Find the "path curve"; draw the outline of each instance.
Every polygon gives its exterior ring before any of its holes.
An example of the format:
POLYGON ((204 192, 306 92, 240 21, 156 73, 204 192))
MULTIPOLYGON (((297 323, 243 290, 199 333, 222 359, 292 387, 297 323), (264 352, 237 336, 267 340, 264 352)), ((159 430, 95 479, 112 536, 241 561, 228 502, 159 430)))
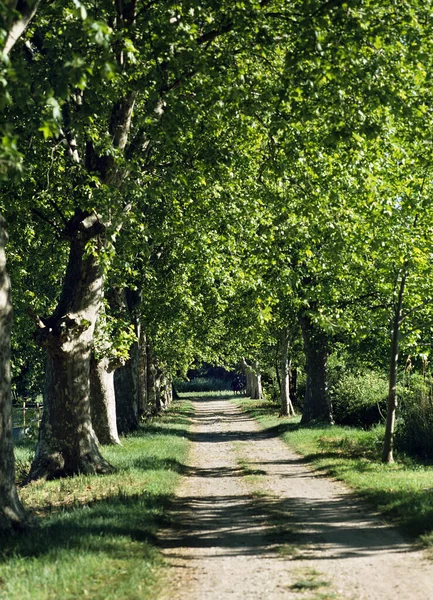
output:
POLYGON ((159 542, 167 562, 168 593, 160 599, 217 600, 288 599, 295 598, 347 600, 433 600, 433 563, 426 560, 422 552, 415 550, 396 530, 369 513, 347 488, 314 472, 278 438, 263 429, 231 401, 221 398, 201 398, 193 401, 195 412, 192 431, 192 446, 185 472, 173 506, 173 527, 161 532, 159 542))

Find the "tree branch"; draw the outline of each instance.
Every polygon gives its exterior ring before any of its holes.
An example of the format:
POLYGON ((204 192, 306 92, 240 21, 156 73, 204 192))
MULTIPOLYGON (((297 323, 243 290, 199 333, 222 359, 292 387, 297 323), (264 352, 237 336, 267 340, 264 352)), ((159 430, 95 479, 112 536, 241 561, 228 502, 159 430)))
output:
POLYGON ((20 15, 10 26, 3 50, 3 55, 8 56, 13 47, 25 30, 36 13, 40 0, 17 0, 16 9, 20 15))
POLYGON ((62 232, 62 231, 56 223, 47 217, 39 210, 33 207, 32 209, 31 207, 31 212, 39 218, 51 226, 56 232, 59 237, 63 237, 62 232))

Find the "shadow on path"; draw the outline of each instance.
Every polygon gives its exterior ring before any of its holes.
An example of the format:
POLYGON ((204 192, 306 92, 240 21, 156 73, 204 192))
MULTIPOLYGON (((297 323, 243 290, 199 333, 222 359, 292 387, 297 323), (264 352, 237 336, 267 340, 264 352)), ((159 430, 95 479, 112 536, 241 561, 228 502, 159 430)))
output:
MULTIPOLYGON (((281 427, 276 427, 260 431, 252 418, 227 402, 227 411, 221 409, 222 399, 218 397, 216 405, 199 400, 194 418, 195 430, 191 437, 195 444, 198 463, 184 467, 184 474, 190 481, 187 489, 194 490, 191 494, 176 499, 171 506, 174 527, 161 533, 158 546, 170 551, 170 555, 187 560, 197 559, 197 553, 189 553, 188 549, 206 549, 205 556, 257 556, 280 557, 281 545, 295 545, 303 550, 295 559, 310 558, 324 560, 362 556, 366 557, 381 552, 407 553, 410 548, 399 535, 376 519, 365 516, 365 509, 353 495, 336 493, 330 497, 311 496, 309 482, 321 480, 322 476, 313 473, 304 467, 305 459, 287 454, 287 458, 281 458, 281 447, 273 440, 281 434, 281 427), (259 441, 264 442, 265 455, 257 459, 258 450, 247 462, 251 472, 286 481, 283 494, 247 494, 244 481, 245 469, 228 458, 236 442, 248 442, 252 444, 259 441), (268 460, 274 451, 274 446, 266 444, 266 440, 275 445, 276 460, 268 460), (300 487, 305 490, 305 495, 299 492, 300 487), (208 480, 214 480, 210 489, 208 480), (287 482, 292 477, 293 484, 287 482)), ((248 445, 244 445, 245 455, 249 456, 248 445)))

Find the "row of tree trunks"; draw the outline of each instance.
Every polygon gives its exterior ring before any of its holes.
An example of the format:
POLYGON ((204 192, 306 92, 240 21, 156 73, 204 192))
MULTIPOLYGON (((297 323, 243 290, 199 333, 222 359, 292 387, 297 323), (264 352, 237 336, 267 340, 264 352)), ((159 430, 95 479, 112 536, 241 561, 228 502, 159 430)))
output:
POLYGON ((95 369, 95 376, 91 376, 95 381, 93 388, 98 395, 101 381, 108 382, 110 389, 105 391, 105 396, 110 398, 111 411, 115 413, 115 422, 108 419, 108 412, 104 407, 107 403, 102 404, 100 400, 95 407, 95 420, 103 426, 98 428, 102 435, 97 437, 101 443, 115 443, 118 439, 117 434, 126 435, 137 430, 141 419, 157 414, 171 402, 171 386, 167 385, 162 371, 158 366, 153 355, 152 346, 140 321, 140 312, 141 294, 134 290, 127 289, 123 291, 112 289, 108 295, 112 310, 123 315, 133 327, 136 335, 136 340, 132 344, 129 351, 129 358, 122 364, 116 364, 117 368, 111 373, 110 361, 106 358, 99 362, 100 373, 95 369), (170 392, 166 393, 169 386, 170 392))
POLYGON ((26 525, 26 515, 18 497, 15 482, 15 474, 12 429, 12 412, 10 358, 10 339, 12 324, 12 310, 9 278, 6 271, 6 260, 5 253, 6 233, 3 220, 0 215, 0 530, 20 529, 26 525))
POLYGON ((146 386, 147 394, 146 415, 152 415, 157 414, 168 407, 173 400, 172 381, 170 377, 167 377, 156 361, 151 342, 147 339, 146 352, 146 369, 147 377, 146 386))

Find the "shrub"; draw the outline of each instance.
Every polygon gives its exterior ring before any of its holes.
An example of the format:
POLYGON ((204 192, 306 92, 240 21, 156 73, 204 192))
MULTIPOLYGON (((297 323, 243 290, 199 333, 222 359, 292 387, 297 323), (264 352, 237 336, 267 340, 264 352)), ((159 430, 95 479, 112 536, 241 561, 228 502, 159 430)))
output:
POLYGON ((178 392, 203 392, 222 391, 231 390, 231 381, 225 379, 201 377, 196 377, 188 381, 175 381, 175 387, 178 392))
POLYGON ((410 454, 426 459, 433 459, 433 402, 430 387, 421 375, 412 375, 408 381, 399 389, 401 409, 399 419, 396 430, 396 445, 398 449, 410 454))
POLYGON ((388 384, 386 378, 374 371, 368 370, 360 373, 353 373, 349 372, 342 374, 330 389, 330 395, 333 405, 335 422, 338 424, 355 426, 367 429, 382 421, 386 411, 388 384))

